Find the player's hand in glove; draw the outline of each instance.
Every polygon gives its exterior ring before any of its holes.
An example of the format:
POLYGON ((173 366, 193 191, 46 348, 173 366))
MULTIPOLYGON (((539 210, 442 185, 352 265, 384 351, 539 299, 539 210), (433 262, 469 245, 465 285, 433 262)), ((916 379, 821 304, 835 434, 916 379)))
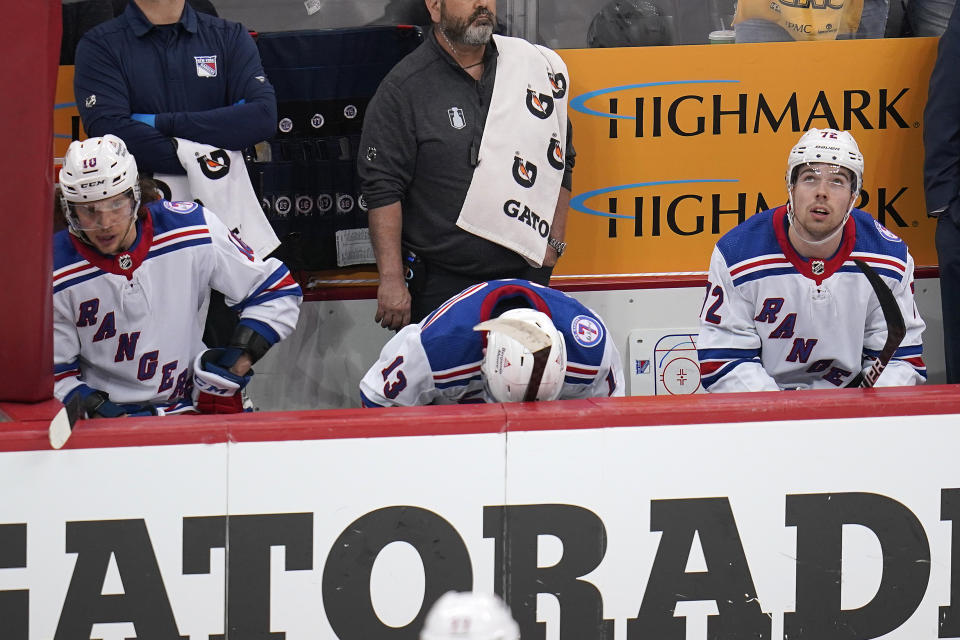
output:
POLYGON ((243 411, 241 394, 239 392, 248 384, 254 372, 248 369, 245 375, 239 375, 231 370, 243 354, 243 350, 236 348, 217 348, 205 350, 198 355, 194 363, 194 376, 193 401, 194 406, 200 413, 212 414, 238 413, 243 411))
POLYGON ((64 405, 69 402, 74 394, 79 394, 79 416, 85 418, 108 418, 158 415, 158 411, 150 405, 120 404, 110 401, 108 394, 102 391, 93 389, 85 385, 80 385, 65 398, 64 405))

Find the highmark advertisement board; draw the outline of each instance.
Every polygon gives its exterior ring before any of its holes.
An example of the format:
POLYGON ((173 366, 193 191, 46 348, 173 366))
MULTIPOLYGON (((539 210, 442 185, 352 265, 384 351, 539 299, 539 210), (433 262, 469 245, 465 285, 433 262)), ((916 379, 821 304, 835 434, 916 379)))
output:
MULTIPOLYGON (((923 111, 938 41, 933 38, 741 44, 732 47, 690 46, 560 50, 569 72, 569 110, 577 155, 566 235, 569 248, 555 269, 556 276, 689 273, 706 273, 712 248, 720 236, 752 213, 787 202, 784 177, 788 151, 806 129, 831 127, 852 131, 864 154, 866 166, 863 193, 858 204, 908 243, 918 267, 938 264, 933 240, 935 221, 926 217, 923 193, 923 111)), ((55 157, 62 157, 71 139, 85 136, 73 98, 73 67, 61 66, 54 117, 55 157)))
POLYGON ((573 194, 567 227, 568 252, 558 264, 555 275, 661 274, 671 272, 706 272, 712 248, 721 235, 753 213, 786 203, 785 173, 788 151, 808 128, 838 128, 852 132, 865 156, 864 187, 859 205, 908 243, 918 266, 938 264, 933 239, 935 221, 926 217, 923 190, 923 114, 930 74, 936 55, 936 38, 741 44, 732 47, 702 46, 567 50, 561 52, 569 71, 570 111, 577 154, 573 194))

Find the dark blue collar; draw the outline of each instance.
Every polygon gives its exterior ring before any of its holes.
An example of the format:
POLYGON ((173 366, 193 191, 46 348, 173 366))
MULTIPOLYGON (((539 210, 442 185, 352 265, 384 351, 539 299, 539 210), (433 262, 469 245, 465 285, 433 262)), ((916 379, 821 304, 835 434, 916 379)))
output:
MULTIPOLYGON (((134 34, 138 37, 142 37, 155 27, 144 15, 143 13, 133 0, 130 0, 124 14, 134 34)), ((195 11, 189 3, 185 2, 182 14, 178 23, 189 33, 197 33, 197 15, 195 11)))

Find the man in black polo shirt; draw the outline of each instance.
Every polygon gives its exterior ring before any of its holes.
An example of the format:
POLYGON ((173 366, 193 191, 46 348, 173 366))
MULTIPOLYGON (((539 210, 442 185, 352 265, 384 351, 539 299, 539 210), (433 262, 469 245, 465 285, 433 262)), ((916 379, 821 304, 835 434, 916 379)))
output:
POLYGON ((358 163, 380 277, 376 321, 392 330, 420 320, 449 297, 478 281, 501 278, 522 278, 547 285, 554 264, 564 248, 563 237, 575 154, 566 115, 566 70, 555 53, 514 38, 491 37, 496 23, 495 0, 425 0, 434 26, 421 46, 396 65, 381 84, 366 113, 358 163), (518 97, 498 98, 495 89, 532 63, 531 85, 524 81, 518 97), (521 140, 539 127, 546 127, 543 147, 514 157, 510 139, 521 140), (512 245, 514 227, 518 236, 534 229, 544 250, 523 252, 512 245), (530 188, 536 181, 549 192, 537 198, 516 197, 499 187, 530 188), (494 240, 479 235, 477 216, 488 216, 494 240), (498 117, 487 126, 488 114, 504 114, 515 98, 519 107, 516 117, 498 117), (482 175, 497 166, 503 166, 506 178, 482 175), (549 75, 547 89, 525 89, 545 81, 549 75), (523 106, 524 91, 528 91, 527 106, 523 106), (499 140, 501 151, 492 148, 499 140))

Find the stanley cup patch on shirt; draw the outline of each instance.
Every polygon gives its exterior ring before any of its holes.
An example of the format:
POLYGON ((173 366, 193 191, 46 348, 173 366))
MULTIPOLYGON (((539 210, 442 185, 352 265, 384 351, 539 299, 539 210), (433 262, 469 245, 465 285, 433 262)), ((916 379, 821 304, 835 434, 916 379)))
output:
POLYGON ((197 74, 198 77, 216 77, 218 72, 217 63, 217 55, 213 55, 209 56, 195 56, 194 59, 196 64, 197 74))
MULTIPOLYGON (((458 227, 512 250, 538 266, 543 263, 564 173, 567 127, 567 69, 559 55, 551 50, 518 38, 494 36, 499 54, 493 93, 478 155, 479 159, 457 223, 458 227)), ((451 126, 456 120, 451 113, 451 126)))

